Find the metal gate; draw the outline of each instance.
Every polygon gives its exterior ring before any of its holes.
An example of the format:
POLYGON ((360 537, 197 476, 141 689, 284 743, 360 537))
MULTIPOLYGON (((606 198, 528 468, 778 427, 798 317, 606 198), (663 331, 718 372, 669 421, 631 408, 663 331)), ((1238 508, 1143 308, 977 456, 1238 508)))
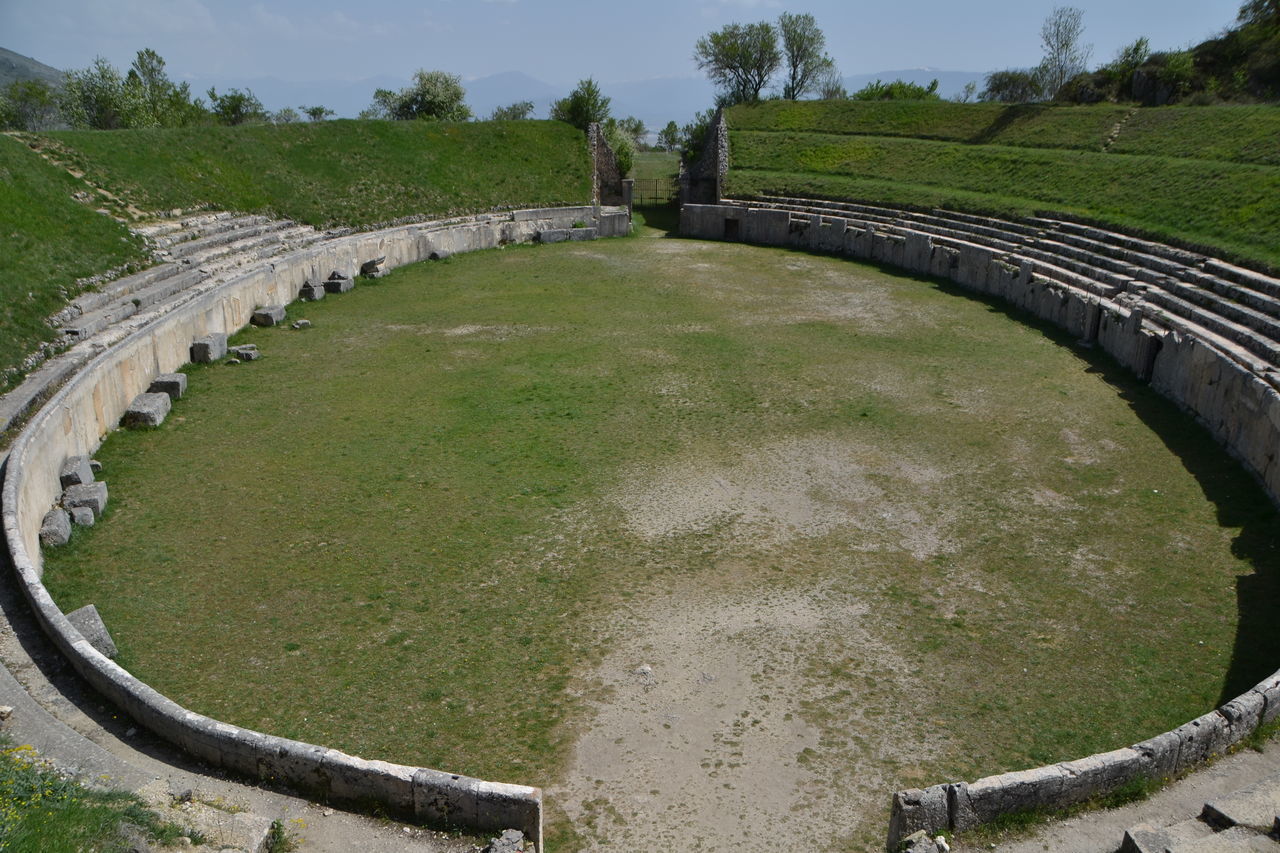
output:
POLYGON ((634 180, 633 195, 633 206, 658 206, 676 203, 678 199, 678 184, 674 178, 643 178, 634 180))

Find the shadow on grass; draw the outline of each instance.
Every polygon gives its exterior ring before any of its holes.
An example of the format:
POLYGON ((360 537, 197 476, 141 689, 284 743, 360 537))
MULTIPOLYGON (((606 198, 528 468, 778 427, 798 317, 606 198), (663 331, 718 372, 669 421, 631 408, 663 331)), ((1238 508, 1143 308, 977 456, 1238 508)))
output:
MULTIPOLYGON (((1072 349, 1087 366, 1087 371, 1102 378, 1181 462, 1197 482, 1206 499, 1214 505, 1219 525, 1237 532, 1231 546, 1232 555, 1253 567, 1253 573, 1236 577, 1238 624, 1234 646, 1217 705, 1228 702, 1280 668, 1280 513, 1258 481, 1214 439, 1206 428, 1098 348, 1083 348, 1064 331, 995 299, 974 293, 949 282, 925 277, 914 277, 947 293, 980 301, 990 309, 1037 329, 1055 342, 1072 349)), ((900 270, 882 266, 884 272, 902 274, 900 270)))
POLYGON ((1029 120, 1052 108, 1049 104, 1019 104, 1010 106, 1003 109, 992 123, 967 141, 971 144, 989 144, 1007 129, 1017 123, 1029 120))
POLYGON ((665 205, 643 206, 636 206, 634 212, 637 218, 642 220, 645 226, 665 233, 660 236, 667 238, 678 237, 678 233, 680 213, 679 205, 675 203, 665 205))

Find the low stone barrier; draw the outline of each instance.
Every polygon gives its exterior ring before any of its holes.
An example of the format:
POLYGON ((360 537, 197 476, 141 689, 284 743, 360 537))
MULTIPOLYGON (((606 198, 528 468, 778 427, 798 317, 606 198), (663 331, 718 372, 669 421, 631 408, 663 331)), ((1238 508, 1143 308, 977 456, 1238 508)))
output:
MULTIPOLYGON (((766 205, 734 204, 683 206, 679 231, 686 236, 806 249, 873 261, 948 280, 977 293, 996 296, 1101 348, 1195 417, 1261 481, 1272 500, 1280 504, 1280 395, 1276 365, 1264 363, 1223 339, 1215 339, 1168 315, 1160 314, 1136 292, 1124 291, 1004 250, 983 245, 976 233, 968 240, 934 238, 924 227, 857 226, 835 215, 805 214, 766 205)), ((1280 717, 1280 670, 1236 699, 1178 728, 1132 746, 1071 761, 963 782, 895 792, 886 849, 894 852, 902 839, 917 831, 967 830, 1010 812, 1068 807, 1140 779, 1164 779, 1193 767, 1248 737, 1258 726, 1280 717)), ((1276 288, 1276 281, 1252 272, 1262 290, 1276 288)), ((1205 270, 1219 263, 1209 258, 1205 270)))
POLYGON ((6 546, 20 582, 40 624, 76 669, 91 685, 156 734, 217 767, 294 788, 322 800, 357 804, 378 803, 392 814, 434 824, 485 832, 520 829, 542 849, 542 796, 539 788, 490 782, 435 770, 366 760, 326 748, 232 726, 185 709, 149 687, 100 652, 71 623, 44 588, 39 536, 42 520, 64 488, 59 478, 68 459, 90 456, 137 396, 148 391, 153 381, 189 362, 193 342, 220 338, 244 327, 261 306, 283 306, 295 300, 305 281, 322 281, 334 271, 352 279, 367 262, 381 258, 385 268, 511 243, 531 242, 541 233, 589 222, 602 235, 626 234, 631 224, 627 212, 583 206, 482 215, 413 225, 332 239, 251 269, 224 282, 212 284, 180 306, 151 318, 79 369, 30 420, 12 446, 5 471, 0 509, 6 546))

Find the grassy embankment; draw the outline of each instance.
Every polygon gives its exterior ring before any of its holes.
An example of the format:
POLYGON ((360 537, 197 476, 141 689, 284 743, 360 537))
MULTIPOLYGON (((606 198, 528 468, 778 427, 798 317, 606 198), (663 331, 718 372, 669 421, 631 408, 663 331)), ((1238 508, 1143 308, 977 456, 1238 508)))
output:
MULTIPOLYGON (((79 172, 145 210, 206 208, 270 214, 314 225, 368 226, 408 216, 440 216, 502 208, 583 203, 590 195, 589 163, 582 134, 563 124, 543 121, 451 124, 337 121, 283 126, 49 133, 79 172)), ((122 225, 71 198, 85 186, 62 170, 47 164, 15 138, 0 138, 0 301, 0 370, 11 369, 42 342, 55 338, 44 319, 66 304, 64 294, 77 292, 75 280, 144 259, 140 246, 122 225)))
POLYGON ((1280 266, 1280 164, 1280 111, 1249 107, 1173 108, 1134 112, 1108 151, 1101 150, 1111 130, 1127 113, 1116 107, 1019 107, 920 103, 873 105, 813 102, 730 109, 731 161, 727 190, 734 195, 774 194, 815 196, 1013 215, 1058 212, 1196 246, 1261 265, 1280 266))
POLYGON ((17 853, 92 851, 104 853, 137 849, 137 840, 141 838, 166 846, 177 845, 184 836, 198 844, 204 842, 204 838, 166 821, 131 793, 87 788, 44 765, 29 747, 11 746, 7 738, 0 738, 0 849, 17 853))
MULTIPOLYGON (((713 650, 731 649, 751 676, 698 664, 718 678, 746 678, 746 710, 782 744, 793 713, 817 734, 779 760, 845 804, 796 803, 800 832, 852 832, 851 851, 882 838, 885 790, 1055 761, 1127 744, 1195 717, 1275 667, 1276 517, 1251 480, 1172 406, 1091 354, 1074 352, 999 310, 933 285, 841 262, 743 246, 638 239, 478 253, 401 271, 345 297, 293 308, 316 323, 310 331, 247 329, 266 357, 250 366, 192 368, 192 390, 161 429, 115 434, 99 452, 113 496, 104 520, 48 556, 46 580, 64 609, 95 602, 122 649, 122 663, 170 697, 218 718, 375 757, 536 784, 562 779, 571 746, 586 726, 586 698, 608 705, 640 662, 653 662, 660 686, 697 677, 673 666, 661 622, 723 618, 713 650), (646 649, 593 671, 615 649, 646 649)), ((724 743, 693 741, 678 754, 727 762, 679 795, 710 813, 729 773, 777 772, 724 743)), ((721 711, 681 708, 681 721, 721 711)), ((694 735, 674 722, 671 743, 694 735)))
POLYGON ((122 225, 74 200, 71 195, 85 187, 64 171, 49 165, 14 138, 0 135, 0 341, 0 393, 17 380, 17 365, 42 344, 55 339, 55 332, 44 320, 64 306, 68 295, 77 292, 76 281, 130 263, 143 262, 142 247, 122 225))

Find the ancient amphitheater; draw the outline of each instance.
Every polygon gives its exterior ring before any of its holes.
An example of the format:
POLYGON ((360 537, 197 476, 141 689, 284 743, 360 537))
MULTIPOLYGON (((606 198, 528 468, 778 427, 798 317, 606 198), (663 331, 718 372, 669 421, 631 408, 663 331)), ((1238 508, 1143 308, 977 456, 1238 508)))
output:
MULTIPOLYGON (((57 505, 97 511, 107 495, 84 469, 99 443, 144 395, 165 392, 153 384, 252 321, 256 308, 288 305, 310 288, 311 295, 397 266, 515 242, 590 239, 625 234, 630 225, 627 209, 591 205, 475 216, 406 225, 368 233, 323 233, 259 218, 206 214, 151 226, 148 235, 168 260, 79 300, 62 319, 76 346, 41 369, 5 401, 7 420, 31 414, 10 450, 3 483, 3 527, 9 556, 39 624, 83 679, 140 725, 214 768, 291 787, 333 803, 376 804, 387 813, 430 824, 447 824, 487 833, 517 828, 542 849, 543 794, 536 788, 493 783, 432 769, 364 760, 328 748, 243 729, 188 711, 136 679, 111 659, 106 630, 89 614, 64 614, 42 585, 41 537, 62 522, 57 505)), ((861 204, 778 197, 727 200, 716 193, 681 210, 680 231, 686 237, 786 247, 874 262, 941 279, 1014 306, 1105 352, 1197 419, 1261 482, 1273 500, 1280 494, 1280 280, 1197 253, 1062 219, 1002 220, 939 210, 923 212, 861 204)), ((1210 713, 1137 744, 1030 770, 894 793, 889 850, 917 832, 963 831, 1017 810, 1067 807, 1138 779, 1172 777, 1228 750, 1280 715, 1279 672, 1210 713)), ((1132 836, 1129 849, 1165 849, 1160 843, 1132 836)), ((1264 836, 1250 829, 1245 844, 1262 843, 1264 836)))

